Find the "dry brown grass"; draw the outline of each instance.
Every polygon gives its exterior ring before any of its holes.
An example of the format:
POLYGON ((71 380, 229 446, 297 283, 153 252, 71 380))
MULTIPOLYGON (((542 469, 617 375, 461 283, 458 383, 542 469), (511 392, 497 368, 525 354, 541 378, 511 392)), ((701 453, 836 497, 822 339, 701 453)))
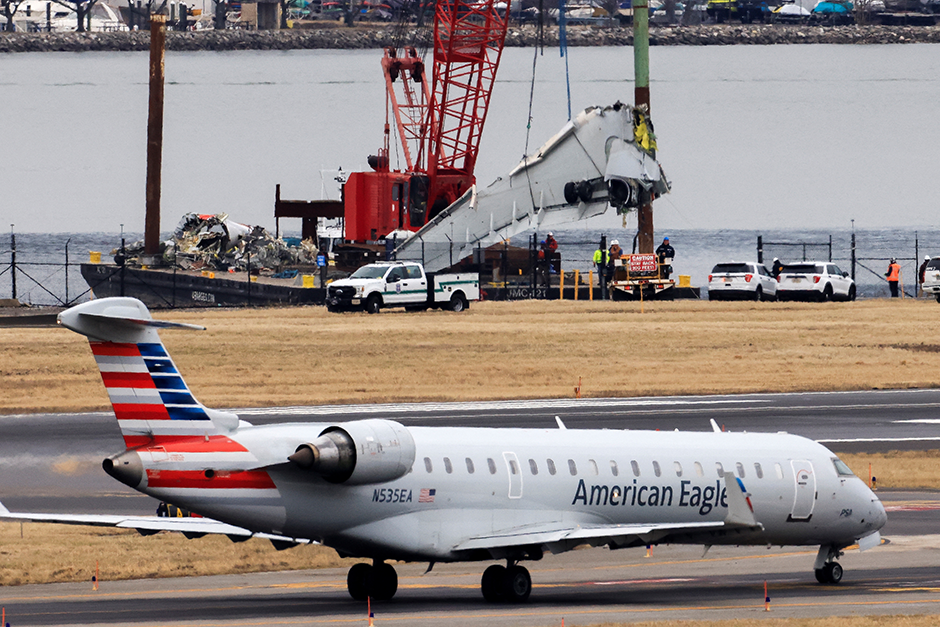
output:
MULTIPOLYGON (((873 300, 840 304, 715 303, 695 301, 647 303, 642 314, 639 303, 531 301, 511 303, 483 302, 464 313, 387 311, 377 316, 328 314, 323 308, 198 310, 159 312, 156 317, 206 325, 208 332, 163 331, 164 341, 194 392, 206 405, 224 407, 396 401, 499 399, 571 396, 580 376, 585 397, 935 387, 940 369, 940 329, 935 323, 938 307, 933 301, 873 300)), ((3 383, 0 413, 106 409, 107 398, 84 338, 60 329, 0 330, 0 377, 3 383)))
POLYGON ((936 616, 913 615, 915 616, 896 615, 892 616, 865 616, 810 618, 776 618, 742 619, 715 621, 653 621, 637 623, 618 623, 610 622, 595 624, 590 627, 830 627, 834 624, 844 627, 934 627, 938 620, 936 616))
POLYGON ((843 453, 839 455, 857 476, 868 482, 869 478, 869 464, 871 464, 871 475, 877 478, 877 487, 888 489, 925 489, 940 490, 940 450, 934 449, 926 451, 893 451, 882 453, 843 453))
POLYGON ((22 526, 15 522, 2 522, 0 526, 0 586, 38 583, 91 581, 98 561, 102 581, 112 580, 256 572, 331 567, 354 562, 340 559, 334 550, 319 546, 301 546, 278 552, 267 540, 255 539, 235 544, 223 536, 208 536, 192 542, 179 533, 162 533, 149 537, 142 537, 134 530, 26 523, 22 526))

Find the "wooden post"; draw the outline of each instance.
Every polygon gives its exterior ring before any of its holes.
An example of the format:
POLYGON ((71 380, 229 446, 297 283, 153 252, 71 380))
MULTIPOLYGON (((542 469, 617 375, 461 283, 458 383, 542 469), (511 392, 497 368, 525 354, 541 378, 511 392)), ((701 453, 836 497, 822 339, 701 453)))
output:
POLYGON ((579 278, 579 270, 575 268, 574 275, 574 300, 576 301, 578 300, 579 278))
POLYGON ((151 15, 150 66, 150 91, 147 136, 147 159, 146 206, 144 251, 146 255, 159 255, 161 179, 165 74, 165 40, 166 24, 164 15, 151 15))

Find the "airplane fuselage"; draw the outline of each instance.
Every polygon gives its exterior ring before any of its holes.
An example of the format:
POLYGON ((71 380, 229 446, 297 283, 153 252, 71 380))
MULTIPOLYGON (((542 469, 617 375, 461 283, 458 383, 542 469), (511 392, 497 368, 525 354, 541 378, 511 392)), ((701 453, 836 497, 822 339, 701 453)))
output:
MULTIPOLYGON (((846 545, 884 525, 885 513, 878 499, 861 480, 837 465, 834 453, 811 440, 786 434, 547 429, 404 427, 413 439, 415 459, 400 478, 359 485, 332 482, 286 461, 302 443, 314 441, 329 425, 304 423, 240 428, 229 435, 231 445, 206 440, 204 450, 190 442, 179 451, 171 444, 137 449, 144 471, 138 490, 222 521, 261 532, 316 539, 347 555, 430 561, 456 561, 500 557, 500 550, 479 551, 460 548, 469 539, 527 527, 548 528, 555 524, 588 526, 625 524, 721 522, 729 512, 724 472, 733 472, 747 489, 755 518, 764 529, 705 529, 675 535, 653 532, 624 546, 663 541, 702 544, 846 545)), ((358 452, 358 464, 366 464, 371 453, 364 444, 358 452)), ((554 552, 573 548, 560 543, 546 546, 554 552)))

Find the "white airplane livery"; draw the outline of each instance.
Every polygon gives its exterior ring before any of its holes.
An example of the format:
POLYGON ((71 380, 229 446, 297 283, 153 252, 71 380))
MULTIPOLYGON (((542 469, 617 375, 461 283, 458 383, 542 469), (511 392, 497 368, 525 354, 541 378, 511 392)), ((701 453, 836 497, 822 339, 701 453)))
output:
POLYGON ((711 545, 819 545, 813 569, 820 583, 839 583, 844 572, 837 559, 854 543, 864 550, 878 545, 887 514, 876 495, 827 448, 811 440, 783 433, 729 433, 717 428, 704 432, 566 429, 562 421, 547 429, 415 427, 384 419, 254 426, 231 413, 209 409, 196 401, 160 340, 156 329, 183 325, 154 320, 144 304, 132 298, 104 298, 79 305, 59 314, 59 324, 88 337, 127 449, 102 461, 105 472, 136 490, 206 517, 197 518, 11 513, 0 505, 0 518, 132 527, 147 535, 166 528, 194 536, 221 532, 236 541, 255 536, 269 539, 280 548, 314 541, 334 548, 342 555, 373 560, 351 567, 346 581, 352 598, 387 600, 397 592, 397 575, 390 561, 445 562, 498 561, 482 572, 481 593, 489 601, 524 601, 532 591, 531 578, 521 562, 587 545, 618 549, 664 543, 711 545))

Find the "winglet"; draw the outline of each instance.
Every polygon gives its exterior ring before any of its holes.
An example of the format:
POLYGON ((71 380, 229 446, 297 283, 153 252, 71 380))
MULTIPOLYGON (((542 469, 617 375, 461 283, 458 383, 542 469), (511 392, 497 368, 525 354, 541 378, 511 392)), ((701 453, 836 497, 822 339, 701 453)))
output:
POLYGON ((743 482, 736 478, 733 472, 725 472, 724 476, 728 505, 728 513, 724 522, 729 525, 751 527, 763 527, 756 520, 750 500, 749 495, 746 491, 743 482))
POLYGON ((10 512, 0 501, 0 516, 4 516, 10 514, 10 512))

